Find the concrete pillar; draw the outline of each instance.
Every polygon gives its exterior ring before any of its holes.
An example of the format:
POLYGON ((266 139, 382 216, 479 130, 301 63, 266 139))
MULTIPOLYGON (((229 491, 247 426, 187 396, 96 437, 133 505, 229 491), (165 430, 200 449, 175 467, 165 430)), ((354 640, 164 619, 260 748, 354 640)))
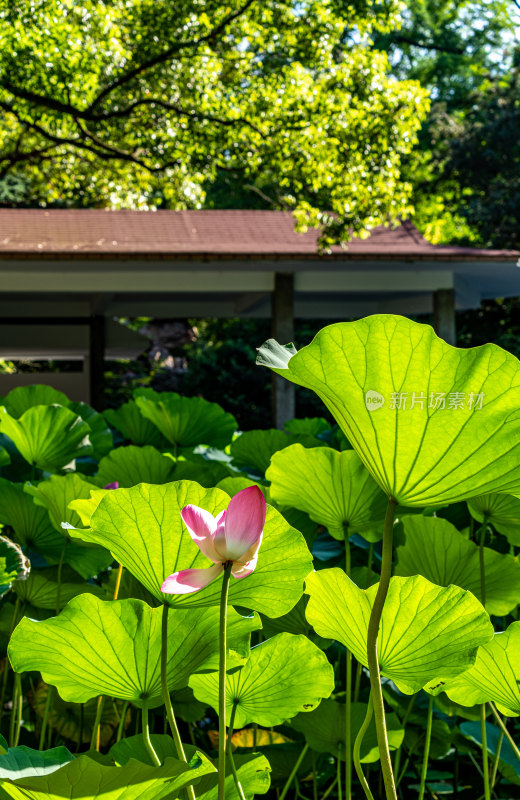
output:
MULTIPOLYGON (((288 344, 293 340, 294 332, 294 273, 275 273, 275 282, 271 301, 272 337, 282 344, 288 344)), ((282 429, 285 423, 295 416, 295 385, 272 372, 272 414, 274 427, 282 429)))
POLYGON ((104 373, 105 351, 105 317, 100 315, 90 316, 89 325, 89 353, 88 366, 89 368, 90 404, 99 412, 103 411, 104 405, 104 373))
POLYGON ((452 345, 456 344, 455 304, 455 294, 454 289, 439 289, 434 292, 433 297, 433 313, 434 321, 433 326, 438 336, 443 339, 448 343, 452 345))

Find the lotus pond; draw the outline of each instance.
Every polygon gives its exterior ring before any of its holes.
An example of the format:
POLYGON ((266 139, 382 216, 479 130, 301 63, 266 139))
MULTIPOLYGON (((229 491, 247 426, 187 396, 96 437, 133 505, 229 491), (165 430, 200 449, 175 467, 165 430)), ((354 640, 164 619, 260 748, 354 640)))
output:
POLYGON ((245 800, 261 794, 276 800, 389 800, 449 796, 463 800, 520 797, 520 560, 520 361, 495 345, 463 350, 446 345, 429 327, 400 317, 385 315, 326 327, 302 350, 270 340, 259 347, 258 364, 318 394, 324 404, 324 417, 291 420, 284 428, 237 432, 235 418, 215 403, 143 388, 121 407, 101 413, 46 386, 18 387, 3 399, 0 409, 0 648, 0 798, 111 800, 245 800))

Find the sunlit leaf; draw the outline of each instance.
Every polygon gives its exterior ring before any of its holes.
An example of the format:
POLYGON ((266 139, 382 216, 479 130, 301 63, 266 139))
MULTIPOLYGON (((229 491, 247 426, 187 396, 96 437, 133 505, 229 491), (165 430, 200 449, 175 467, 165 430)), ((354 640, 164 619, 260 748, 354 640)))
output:
MULTIPOLYGON (((173 606, 196 607, 219 605, 222 579, 218 578, 203 590, 189 595, 163 595, 160 590, 163 581, 172 572, 182 569, 211 567, 211 562, 203 555, 186 530, 180 515, 181 509, 188 504, 199 506, 215 515, 229 505, 229 495, 217 489, 204 489, 194 482, 183 481, 157 486, 141 484, 131 489, 120 489, 106 493, 91 518, 89 530, 68 531, 76 538, 101 545, 109 549, 116 560, 124 565, 155 597, 173 606)), ((303 581, 312 568, 311 555, 301 534, 289 526, 281 515, 269 506, 256 570, 244 580, 230 580, 229 603, 259 611, 273 617, 287 613, 296 603, 303 593, 303 581)))
POLYGON ((4 406, 0 410, 0 428, 3 433, 10 437, 25 460, 31 465, 47 471, 54 472, 67 465, 76 458, 90 454, 92 450, 89 437, 90 427, 78 416, 68 409, 57 405, 49 406, 34 406, 25 411, 18 420, 10 416, 4 406))
MULTIPOLYGON (((251 722, 267 727, 277 725, 303 711, 311 710, 317 706, 321 699, 330 695, 334 687, 334 677, 332 668, 323 652, 305 637, 282 633, 253 648, 246 664, 234 673, 228 674, 226 682, 226 722, 228 726, 232 710, 236 708, 235 727, 240 728, 251 722)), ((192 675, 189 682, 197 699, 209 704, 218 712, 219 702, 218 673, 192 675)))
POLYGON ((496 493, 483 496, 473 497, 466 502, 472 516, 480 523, 487 521, 500 533, 506 536, 511 545, 520 546, 520 498, 507 494, 496 493))
POLYGON ((333 324, 320 331, 311 344, 294 354, 271 340, 260 349, 258 361, 289 380, 315 391, 322 399, 381 488, 401 504, 412 507, 447 503, 490 492, 520 492, 520 361, 500 348, 490 344, 471 349, 453 348, 435 335, 432 328, 398 316, 377 315, 351 323, 333 324))
MULTIPOLYGON (((454 584, 470 591, 481 601, 480 553, 478 546, 465 538, 445 519, 416 515, 402 519, 405 540, 397 549, 397 564, 394 571, 396 575, 405 576, 421 574, 433 583, 443 586, 454 584)), ((485 606, 489 613, 500 616, 508 614, 520 601, 520 563, 510 555, 501 554, 489 548, 483 548, 482 552, 484 563, 485 606)))
POLYGON ((22 745, 18 747, 9 748, 7 753, 0 755, 0 782, 8 779, 15 780, 27 777, 48 775, 74 760, 74 756, 64 747, 58 747, 45 751, 38 751, 22 745))
POLYGON ((152 446, 137 447, 132 445, 115 449, 100 461, 96 479, 101 487, 117 481, 119 488, 129 488, 140 483, 161 484, 172 480, 176 464, 169 458, 163 455, 152 446))
POLYGON ((3 404, 11 417, 18 419, 30 408, 34 406, 57 405, 68 407, 70 402, 67 396, 63 393, 48 385, 42 384, 31 384, 33 385, 15 387, 11 390, 4 399, 3 404))
POLYGON ((358 455, 353 451, 340 452, 328 447, 303 448, 299 443, 273 454, 265 477, 271 482, 270 493, 274 500, 284 505, 292 506, 309 514, 311 519, 327 528, 334 538, 344 541, 346 529, 350 534, 379 527, 382 535, 383 525, 388 499, 365 468, 358 455))
POLYGON ((89 437, 92 447, 92 455, 94 459, 99 460, 108 454, 111 450, 113 446, 113 436, 103 416, 88 404, 84 402, 69 402, 68 407, 71 411, 79 416, 89 425, 90 429, 89 437))
POLYGON ((266 430, 247 430, 234 440, 230 446, 230 452, 233 458, 233 464, 241 468, 250 469, 259 474, 263 475, 267 469, 273 454, 295 443, 300 443, 307 447, 313 447, 322 445, 321 441, 313 437, 286 433, 277 429, 270 429, 266 430))
MULTIPOLYGON (((100 694, 131 701, 139 706, 144 699, 151 705, 162 704, 160 667, 162 608, 151 608, 140 600, 103 601, 90 594, 83 594, 71 600, 59 616, 39 622, 24 617, 13 633, 8 651, 14 671, 40 671, 44 681, 57 687, 61 697, 66 701, 84 702, 100 694)), ((219 613, 217 608, 194 610, 171 609, 168 616, 168 659, 167 666, 168 684, 171 690, 186 686, 190 675, 198 669, 218 669, 219 613)), ((261 626, 257 617, 242 617, 230 608, 229 633, 230 667, 242 662, 248 653, 250 632, 261 626)))
MULTIPOLYGON (((33 570, 25 581, 14 583, 13 590, 18 598, 23 602, 42 609, 52 610, 56 609, 58 590, 58 566, 52 566, 46 568, 33 570)), ((94 584, 87 583, 70 566, 63 566, 59 587, 60 599, 60 608, 64 607, 72 598, 84 593, 96 594, 99 598, 104 594, 102 589, 94 584)))
POLYGON ((117 409, 107 409, 102 413, 106 420, 115 428, 122 433, 124 437, 135 445, 149 445, 159 448, 167 444, 167 440, 163 437, 155 425, 142 415, 135 401, 132 400, 123 404, 117 409))
MULTIPOLYGON (((468 669, 474 663, 478 646, 490 641, 493 631, 489 616, 476 598, 469 592, 454 586, 438 587, 419 575, 407 578, 395 577, 391 579, 379 629, 378 656, 382 674, 392 680, 404 694, 413 694, 427 684, 440 690, 448 679, 468 669)), ((362 591, 340 569, 327 569, 310 575, 306 582, 306 590, 310 597, 306 612, 307 618, 321 637, 336 639, 346 646, 363 665, 367 666, 367 629, 372 606, 377 590, 376 585, 362 591)))
POLYGON ((463 674, 449 681, 444 688, 449 698, 462 705, 471 706, 493 700, 500 712, 508 716, 520 716, 520 622, 513 622, 506 630, 495 634, 492 640, 479 648, 475 663, 463 674))

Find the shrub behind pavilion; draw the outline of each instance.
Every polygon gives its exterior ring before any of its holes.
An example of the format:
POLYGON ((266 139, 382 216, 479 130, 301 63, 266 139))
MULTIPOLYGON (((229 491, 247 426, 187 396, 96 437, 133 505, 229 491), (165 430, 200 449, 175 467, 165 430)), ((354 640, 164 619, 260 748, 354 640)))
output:
POLYGON ((373 796, 361 770, 381 758, 387 798, 404 789, 422 796, 436 774, 427 775, 428 753, 442 761, 441 789, 454 784, 453 748, 480 752, 482 778, 472 766, 472 793, 510 797, 520 779, 520 756, 501 715, 520 716, 520 624, 512 621, 520 599, 520 567, 513 550, 520 542, 520 470, 520 363, 494 345, 469 351, 455 350, 436 338, 430 328, 396 317, 374 317, 326 328, 300 353, 269 341, 260 351, 260 361, 320 394, 341 430, 322 420, 293 420, 286 431, 252 431, 233 440, 234 419, 213 403, 139 389, 133 401, 106 415, 121 443, 115 448, 104 417, 44 386, 15 390, 5 399, 0 424, 5 449, 0 488, 0 518, 6 526, 4 596, 0 624, 14 672, 4 669, 3 704, 12 691, 12 707, 3 729, 11 747, 0 759, 0 787, 7 798, 63 796, 117 798, 174 798, 187 791, 193 797, 216 798, 218 778, 207 731, 206 708, 221 709, 221 766, 225 724, 239 730, 229 738, 241 748, 234 759, 228 749, 226 797, 251 796, 269 791, 269 768, 284 798, 309 777, 316 792, 348 797, 373 796), (180 513, 189 504, 216 516, 229 505, 230 497, 255 484, 267 495, 268 507, 257 566, 246 578, 230 581, 228 604, 221 605, 221 575, 200 591, 181 595, 162 594, 162 583, 171 572, 211 566, 188 533, 180 513), (222 613, 227 606, 226 714, 217 670, 222 649, 222 613), (33 559, 30 574, 19 550, 13 550, 11 538, 33 559), (167 716, 171 735, 155 733, 167 716), (390 713, 384 713, 379 674, 390 713), (381 580, 376 574, 382 535, 381 580), (392 579, 392 533, 397 542, 392 579), (469 720, 456 724, 456 710, 469 720), (117 480, 116 491, 102 488, 117 480))

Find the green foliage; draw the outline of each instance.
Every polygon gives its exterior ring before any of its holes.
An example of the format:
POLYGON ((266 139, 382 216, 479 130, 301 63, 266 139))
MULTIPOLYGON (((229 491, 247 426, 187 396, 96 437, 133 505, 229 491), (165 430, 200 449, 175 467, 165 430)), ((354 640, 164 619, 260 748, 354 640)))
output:
POLYGON ((81 8, 47 0, 35 9, 29 0, 12 5, 4 0, 0 6, 2 29, 0 40, 0 111, 3 123, 0 144, 0 175, 11 178, 2 185, 5 200, 81 206, 199 207, 204 200, 205 188, 222 175, 238 174, 240 183, 269 199, 270 207, 294 209, 301 225, 325 222, 332 237, 364 231, 367 227, 408 212, 411 185, 400 180, 401 161, 410 151, 426 107, 425 94, 416 82, 389 78, 387 55, 372 48, 371 30, 388 30, 397 23, 398 2, 374 5, 366 0, 306 0, 297 7, 286 0, 278 0, 267 7, 234 1, 226 7, 212 0, 201 7, 193 0, 158 6, 151 0, 106 3, 89 0, 81 8))
POLYGON ((186 398, 174 393, 163 393, 152 398, 140 394, 135 396, 135 401, 142 415, 154 424, 171 445, 175 447, 193 447, 200 444, 221 448, 229 444, 236 429, 236 421, 232 415, 227 413, 217 403, 210 403, 202 398, 186 398))

